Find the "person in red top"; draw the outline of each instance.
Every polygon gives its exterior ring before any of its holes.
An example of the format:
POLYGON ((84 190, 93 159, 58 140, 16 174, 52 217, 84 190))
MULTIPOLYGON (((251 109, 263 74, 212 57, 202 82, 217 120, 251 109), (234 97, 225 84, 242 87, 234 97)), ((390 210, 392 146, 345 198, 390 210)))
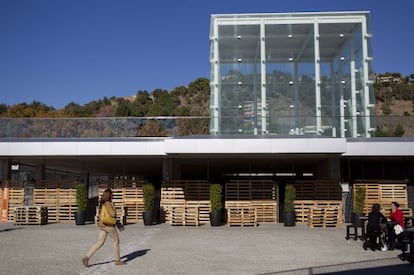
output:
POLYGON ((395 247, 396 239, 397 237, 405 227, 404 217, 403 214, 402 210, 399 209, 400 204, 396 202, 392 202, 391 207, 391 212, 389 216, 390 221, 391 219, 392 225, 392 229, 391 227, 388 233, 389 233, 389 237, 390 249, 394 249, 395 247), (399 230, 398 232, 398 227, 397 229, 395 228, 399 226, 400 226, 399 230))
POLYGON ((391 221, 398 223, 402 228, 405 228, 405 225, 403 213, 399 208, 400 205, 396 202, 392 202, 391 208, 391 212, 389 217, 391 221))

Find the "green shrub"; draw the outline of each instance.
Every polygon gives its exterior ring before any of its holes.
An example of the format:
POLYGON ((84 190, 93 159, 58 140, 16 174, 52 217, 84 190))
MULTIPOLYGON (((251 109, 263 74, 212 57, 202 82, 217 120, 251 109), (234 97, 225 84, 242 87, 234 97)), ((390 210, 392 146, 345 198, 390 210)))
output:
POLYGON ((287 212, 294 212, 294 201, 296 197, 296 191, 295 187, 291 184, 287 184, 285 190, 284 211, 287 212))
POLYGON ((361 186, 357 186, 355 191, 355 195, 353 203, 353 212, 359 214, 363 214, 364 210, 365 198, 366 188, 361 186))
POLYGON ((76 185, 76 197, 77 211, 82 212, 80 211, 85 211, 87 208, 87 203, 88 197, 86 185, 84 183, 80 183, 76 185))
POLYGON ((211 211, 213 212, 217 211, 221 211, 222 207, 222 186, 219 184, 211 184, 210 187, 210 195, 211 211))
POLYGON ((142 186, 143 192, 144 207, 144 211, 152 211, 154 208, 154 185, 150 183, 147 183, 142 186))

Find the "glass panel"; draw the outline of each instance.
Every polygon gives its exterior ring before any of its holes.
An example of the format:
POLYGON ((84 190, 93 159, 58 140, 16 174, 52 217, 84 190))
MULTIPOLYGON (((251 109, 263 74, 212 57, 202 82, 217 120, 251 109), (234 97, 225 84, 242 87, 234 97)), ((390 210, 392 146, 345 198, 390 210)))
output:
POLYGON ((268 130, 270 134, 308 134, 315 123, 315 90, 314 39, 314 24, 270 24, 265 26, 266 64, 266 89, 269 117, 269 121, 268 130))
POLYGON ((256 134, 259 126, 260 92, 260 25, 232 25, 230 26, 219 26, 218 31, 220 74, 220 101, 221 123, 221 134, 256 134))
POLYGON ((360 23, 339 23, 333 24, 319 24, 320 42, 321 76, 321 100, 322 124, 332 128, 332 135, 337 136, 353 136, 355 126, 358 133, 364 133, 363 125, 356 115, 361 108, 361 96, 363 99, 363 92, 358 92, 363 90, 363 83, 361 73, 363 69, 362 51, 361 28, 360 23), (356 114, 353 110, 353 105, 356 105, 356 114))

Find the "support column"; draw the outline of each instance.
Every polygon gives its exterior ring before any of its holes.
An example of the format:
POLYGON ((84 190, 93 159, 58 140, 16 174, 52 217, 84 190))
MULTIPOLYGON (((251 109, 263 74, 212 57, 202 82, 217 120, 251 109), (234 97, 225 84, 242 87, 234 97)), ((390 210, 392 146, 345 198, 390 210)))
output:
POLYGON ((351 83, 351 106, 352 132, 352 137, 356 137, 358 136, 357 129, 357 123, 358 125, 357 116, 357 103, 356 92, 357 94, 356 88, 355 69, 355 62, 353 58, 350 62, 351 83))
POLYGON ((265 33, 265 25, 263 20, 262 19, 260 27, 261 51, 261 131, 262 135, 268 134, 267 127, 267 118, 268 114, 267 110, 268 110, 267 102, 266 73, 266 54, 265 33))
POLYGON ((321 132, 321 100, 320 79, 320 54, 319 33, 319 23, 317 19, 316 19, 314 23, 314 43, 315 65, 315 106, 316 120, 316 124, 317 134, 319 135, 321 132))
POLYGON ((211 92, 212 96, 211 99, 212 99, 210 104, 211 108, 210 107, 212 117, 211 121, 213 126, 210 129, 212 135, 219 135, 221 131, 220 122, 220 103, 219 99, 220 95, 219 87, 220 77, 220 70, 218 50, 218 26, 216 21, 213 27, 214 28, 213 35, 210 39, 210 43, 212 43, 213 55, 210 61, 212 65, 212 69, 210 83, 211 92))
POLYGON ((371 137, 371 127, 370 114, 371 112, 370 107, 374 107, 370 103, 370 99, 369 95, 371 82, 369 78, 369 63, 373 57, 368 57, 368 40, 371 36, 367 33, 367 29, 366 16, 361 24, 362 32, 362 47, 363 69, 363 92, 364 104, 363 104, 365 119, 365 135, 367 138, 371 137))

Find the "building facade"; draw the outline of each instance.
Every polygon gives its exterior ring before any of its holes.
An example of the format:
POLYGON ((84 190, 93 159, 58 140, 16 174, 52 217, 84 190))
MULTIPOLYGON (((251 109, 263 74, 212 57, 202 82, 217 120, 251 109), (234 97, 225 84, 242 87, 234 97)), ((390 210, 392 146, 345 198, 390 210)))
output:
MULTIPOLYGON (((306 212, 310 201, 327 205, 334 199, 339 219, 350 217, 353 184, 376 184, 380 196, 383 185, 388 200, 390 191, 400 187, 398 200, 407 208, 413 208, 414 152, 414 138, 374 138, 373 134, 375 129, 372 79, 369 16, 369 12, 337 12, 330 13, 215 15, 211 17, 210 45, 211 49, 211 99, 210 136, 164 137, 137 137, 133 134, 146 118, 31 119, 0 119, 0 190, 2 218, 7 219, 7 201, 14 202, 14 206, 45 204, 45 194, 57 194, 56 190, 79 181, 85 181, 89 185, 90 210, 95 210, 100 187, 108 186, 129 188, 127 199, 118 201, 130 210, 126 220, 137 221, 141 218, 142 199, 137 190, 141 181, 155 183, 157 191, 159 211, 172 223, 172 207, 180 208, 184 205, 202 209, 204 218, 208 216, 208 183, 222 183, 226 208, 243 203, 270 213, 270 217, 256 214, 264 220, 278 221, 283 211, 284 192, 287 184, 294 183, 303 191, 296 204, 306 212), (14 190, 19 197, 10 199, 9 191, 14 190), (57 129, 53 137, 46 129, 57 129), (172 197, 180 200, 171 201, 172 197)), ((77 209, 67 199, 60 201, 54 197, 49 208, 61 214, 56 220, 73 220, 71 211, 77 209)), ((175 127, 176 123, 169 118, 164 125, 175 127)))

